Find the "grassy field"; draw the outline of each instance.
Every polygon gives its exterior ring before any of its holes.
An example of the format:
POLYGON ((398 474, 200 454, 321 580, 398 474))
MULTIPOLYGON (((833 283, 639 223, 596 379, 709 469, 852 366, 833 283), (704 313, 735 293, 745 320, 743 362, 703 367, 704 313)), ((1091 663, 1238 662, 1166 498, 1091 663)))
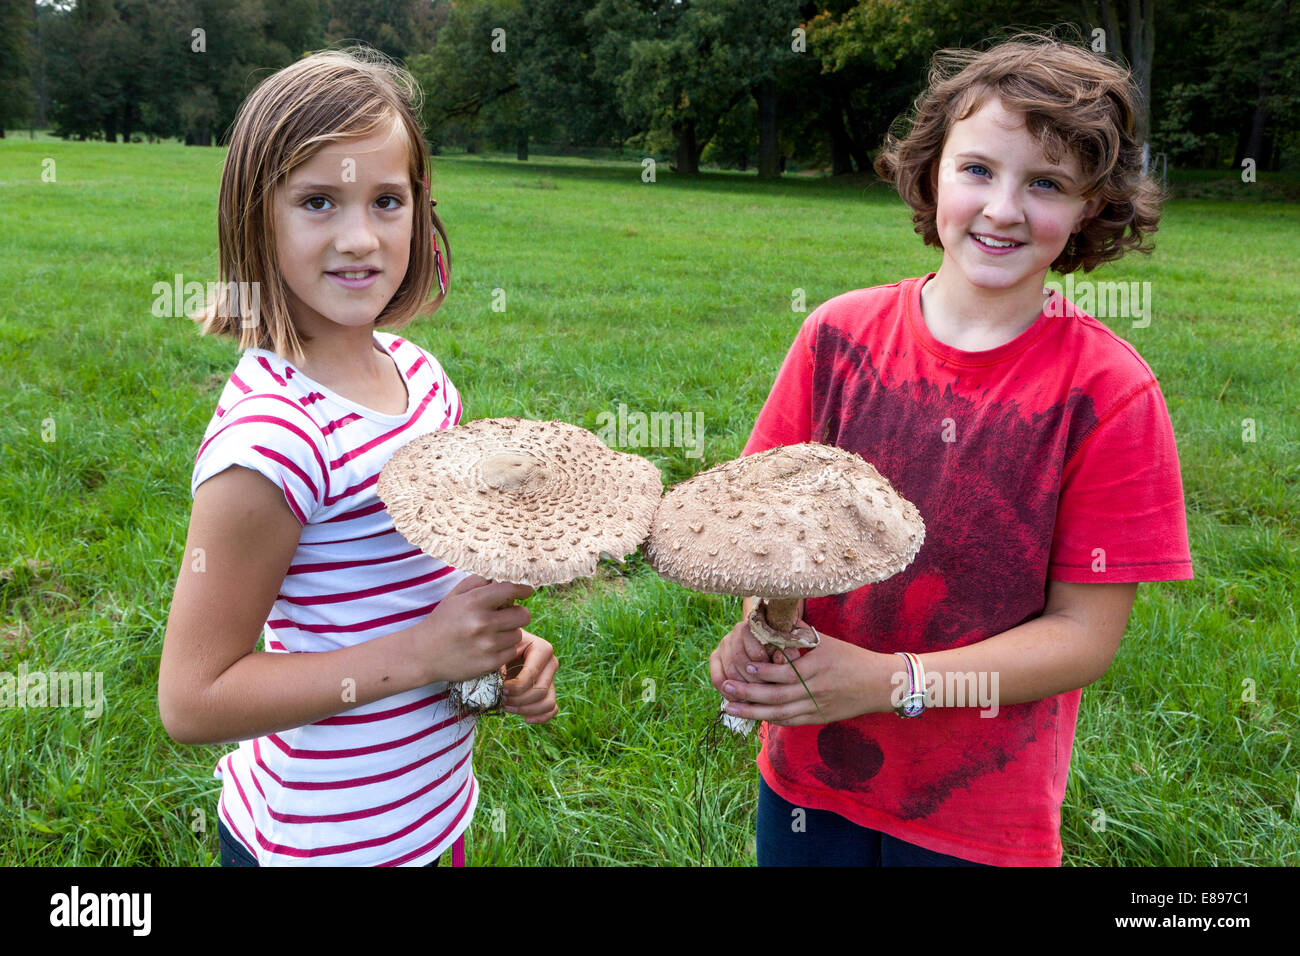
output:
MULTIPOLYGON (((187 321, 151 314, 155 281, 216 279, 215 201, 224 151, 167 145, 80 144, 13 136, 0 144, 0 574, 0 671, 100 671, 107 703, 95 720, 74 709, 0 709, 0 863, 12 865, 206 865, 216 860, 216 748, 185 748, 169 740, 156 717, 156 677, 167 613, 185 538, 193 453, 237 354, 229 343, 198 338, 187 321)), ((1300 342, 1294 264, 1300 260, 1300 209, 1276 203, 1181 200, 1168 205, 1154 256, 1127 258, 1093 276, 1151 283, 1154 316, 1146 329, 1112 322, 1160 376, 1179 444, 1196 580, 1141 586, 1126 637, 1107 676, 1084 692, 1062 825, 1067 865, 1300 865, 1300 647, 1294 596, 1300 592, 1300 342)), ((803 314, 791 309, 796 289, 811 307, 834 294, 932 271, 939 256, 921 245, 899 200, 883 188, 797 178, 770 185, 736 173, 642 183, 640 163, 446 157, 437 162, 433 187, 455 248, 454 291, 445 309, 403 332, 439 357, 467 399, 467 417, 561 418, 595 430, 600 413, 619 409, 703 414, 702 457, 672 447, 642 449, 673 483, 738 453, 803 314)), ((738 601, 687 593, 633 560, 627 568, 533 597, 534 629, 557 645, 561 715, 542 729, 499 717, 482 722, 475 760, 484 791, 471 839, 471 864, 745 864, 753 861, 754 740, 704 745, 717 698, 707 679, 707 654, 737 617, 738 601)))

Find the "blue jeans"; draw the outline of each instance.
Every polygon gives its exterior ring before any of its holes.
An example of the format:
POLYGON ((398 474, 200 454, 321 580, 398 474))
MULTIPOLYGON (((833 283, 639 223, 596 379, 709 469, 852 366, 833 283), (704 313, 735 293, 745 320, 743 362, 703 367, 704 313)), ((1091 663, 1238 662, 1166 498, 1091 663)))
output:
MULTIPOLYGON (((258 867, 256 860, 247 850, 240 841, 233 836, 223 822, 219 821, 219 833, 220 861, 221 867, 258 867)), ((437 866, 442 861, 440 857, 425 866, 437 866)))
POLYGON ((760 777, 757 822, 757 853, 759 866, 979 867, 985 865, 924 849, 879 831, 860 826, 832 812, 798 807, 776 794, 760 777))

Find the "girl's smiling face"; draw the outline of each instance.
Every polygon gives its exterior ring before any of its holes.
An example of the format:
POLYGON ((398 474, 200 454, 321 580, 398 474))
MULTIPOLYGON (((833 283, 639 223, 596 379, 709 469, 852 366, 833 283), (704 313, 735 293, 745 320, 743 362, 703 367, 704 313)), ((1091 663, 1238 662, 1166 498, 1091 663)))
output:
POLYGON ((406 274, 411 247, 414 200, 410 181, 408 149, 399 124, 389 132, 324 146, 310 159, 296 168, 276 191, 274 211, 277 255, 296 329, 314 338, 329 332, 332 325, 369 328, 399 288, 406 274))
POLYGON ((1078 160, 1069 153, 1053 164, 1025 125, 1023 114, 1006 112, 997 96, 990 96, 976 112, 950 126, 937 171, 936 226, 944 252, 943 268, 966 295, 980 291, 1040 296, 1047 269, 1063 250, 1071 234, 1101 207, 1101 199, 1086 200, 1081 196, 1082 174, 1078 160))

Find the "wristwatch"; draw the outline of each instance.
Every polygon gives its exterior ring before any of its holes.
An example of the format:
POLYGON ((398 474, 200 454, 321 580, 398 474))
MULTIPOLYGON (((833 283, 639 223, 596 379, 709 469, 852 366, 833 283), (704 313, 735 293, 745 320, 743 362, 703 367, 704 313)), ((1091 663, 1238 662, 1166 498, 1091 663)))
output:
POLYGON ((917 655, 906 652, 895 652, 906 660, 909 685, 909 691, 894 712, 901 718, 915 718, 921 716, 925 710, 926 705, 924 668, 917 655))

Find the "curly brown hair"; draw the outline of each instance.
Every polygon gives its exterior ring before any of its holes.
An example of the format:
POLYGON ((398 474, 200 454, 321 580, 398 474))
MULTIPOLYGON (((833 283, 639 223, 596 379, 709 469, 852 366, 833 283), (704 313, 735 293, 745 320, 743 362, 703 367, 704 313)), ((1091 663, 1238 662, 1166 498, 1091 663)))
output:
MULTIPOLYGON (((355 46, 318 52, 281 69, 262 82, 244 101, 236 118, 223 170, 218 202, 219 284, 216 298, 199 316, 203 332, 237 337, 241 348, 260 347, 287 358, 300 359, 303 336, 291 322, 286 287, 276 256, 273 198, 292 171, 328 144, 367 138, 373 133, 391 129, 407 138, 411 195, 425 197, 429 159, 419 120, 422 93, 410 73, 370 47, 355 46), (239 301, 248 283, 258 283, 260 302, 239 301)), ((433 313, 445 298, 441 292, 428 298, 437 277, 432 230, 442 237, 446 272, 450 274, 450 245, 430 201, 415 202, 408 269, 400 285, 374 324, 399 329, 417 316, 433 313)))
POLYGON ((1083 198, 1102 200, 1099 208, 1050 266, 1061 275, 1080 269, 1086 272, 1131 250, 1150 253, 1163 197, 1160 188, 1142 172, 1143 144, 1137 139, 1139 94, 1127 69, 1083 47, 1038 34, 1020 34, 984 51, 952 49, 938 51, 932 59, 927 90, 916 100, 910 128, 901 139, 890 133, 874 164, 877 174, 894 186, 912 209, 915 230, 927 244, 942 248, 936 225, 937 171, 950 126, 976 112, 990 96, 997 96, 1006 111, 1024 114, 1027 129, 1041 144, 1050 163, 1069 153, 1078 159, 1084 175, 1083 198))

